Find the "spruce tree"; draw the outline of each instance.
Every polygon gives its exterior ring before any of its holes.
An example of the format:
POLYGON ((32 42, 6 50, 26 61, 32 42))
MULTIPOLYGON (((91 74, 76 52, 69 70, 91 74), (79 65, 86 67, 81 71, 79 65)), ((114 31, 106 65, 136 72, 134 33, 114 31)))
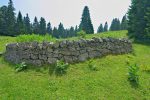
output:
POLYGON ((15 29, 17 34, 16 35, 24 34, 25 33, 25 29, 22 16, 21 12, 19 11, 17 19, 17 24, 16 22, 15 29))
POLYGON ((59 35, 58 30, 55 26, 52 33, 52 35, 53 37, 58 38, 59 38, 59 35))
POLYGON ((104 31, 103 25, 101 23, 100 26, 98 28, 97 33, 100 33, 104 31))
POLYGON ((147 30, 147 25, 149 26, 148 24, 150 23, 148 22, 146 16, 147 18, 147 13, 149 12, 148 9, 150 6, 150 0, 132 0, 132 2, 130 8, 128 12, 128 20, 129 18, 128 25, 129 25, 128 30, 129 31, 128 35, 131 37, 133 37, 137 39, 146 38, 148 38, 146 30, 147 30))
POLYGON ((104 32, 107 32, 108 30, 108 23, 106 21, 104 27, 104 32))
POLYGON ((32 33, 31 22, 30 24, 30 19, 28 14, 27 13, 25 18, 24 16, 24 19, 25 31, 26 34, 31 34, 32 33))
POLYGON ((45 35, 46 33, 46 22, 44 18, 42 17, 41 16, 39 28, 40 29, 40 33, 41 35, 45 35))
POLYGON ((47 24, 47 32, 48 34, 52 34, 52 28, 50 22, 47 24))
POLYGON ((7 6, 2 6, 0 9, 0 35, 8 35, 8 31, 7 22, 7 8, 8 10, 7 6))
POLYGON ((121 30, 127 30, 128 26, 127 16, 125 14, 122 19, 121 26, 121 30))
POLYGON ((14 33, 16 33, 14 29, 15 29, 15 24, 16 20, 14 10, 15 12, 15 8, 14 8, 12 0, 9 0, 7 14, 7 21, 6 19, 7 23, 8 31, 8 35, 15 36, 13 35, 17 35, 14 33))
POLYGON ((121 24, 119 19, 118 18, 114 18, 116 19, 113 19, 110 27, 110 30, 113 31, 121 30, 121 24))
POLYGON ((33 27, 33 33, 37 34, 41 33, 39 31, 39 23, 37 17, 35 17, 34 20, 32 27, 33 27))
POLYGON ((60 23, 58 27, 59 38, 65 38, 66 37, 65 32, 65 31, 64 27, 62 23, 60 23))
POLYGON ((83 30, 88 34, 93 34, 94 32, 94 30, 90 16, 90 14, 88 6, 85 6, 85 7, 83 11, 82 17, 81 20, 82 18, 79 28, 81 29, 79 30, 83 30))

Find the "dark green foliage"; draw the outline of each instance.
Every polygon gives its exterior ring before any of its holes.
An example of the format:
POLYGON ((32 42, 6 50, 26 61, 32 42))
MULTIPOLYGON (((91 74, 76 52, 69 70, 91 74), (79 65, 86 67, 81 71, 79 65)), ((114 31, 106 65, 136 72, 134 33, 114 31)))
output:
POLYGON ((99 33, 104 32, 104 29, 102 24, 100 24, 100 26, 98 28, 97 33, 99 33))
POLYGON ((33 33, 38 34, 39 34, 39 23, 37 17, 34 18, 33 27, 32 25, 33 29, 33 33))
POLYGON ((129 81, 134 83, 139 84, 139 75, 138 74, 139 70, 139 66, 135 64, 134 66, 129 66, 128 70, 129 69, 128 75, 130 75, 128 77, 129 81))
POLYGON ((8 33, 7 30, 8 32, 7 27, 8 29, 7 24, 7 8, 8 10, 7 6, 2 6, 0 9, 0 35, 8 35, 8 33))
POLYGON ((114 18, 116 19, 113 19, 112 24, 111 22, 110 30, 113 31, 121 30, 121 26, 120 21, 118 18, 114 18))
POLYGON ((42 17, 41 16, 39 28, 40 32, 41 35, 45 35, 46 33, 46 22, 44 18, 42 17))
POLYGON ((25 30, 25 34, 31 34, 32 33, 32 29, 29 16, 28 15, 27 13, 25 18, 24 16, 24 24, 25 30))
POLYGON ((127 30, 128 29, 128 25, 127 16, 125 14, 122 19, 121 26, 121 30, 127 30))
POLYGON ((48 34, 52 34, 52 28, 50 22, 47 24, 47 30, 46 30, 48 34))
POLYGON ((53 37, 58 38, 59 38, 58 30, 55 26, 52 33, 52 35, 53 37))
POLYGON ((59 34, 58 38, 65 38, 66 36, 65 30, 63 24, 61 22, 58 27, 58 34, 59 34))
POLYGON ((81 29, 79 30, 83 30, 88 34, 93 34, 94 33, 94 29, 91 21, 89 9, 86 5, 83 11, 82 17, 81 20, 82 18, 79 28, 81 29))
POLYGON ((26 68, 27 70, 27 66, 25 62, 23 62, 17 65, 15 70, 17 71, 15 72, 20 72, 25 70, 26 68))
POLYGON ((15 26, 16 35, 24 34, 25 33, 25 29, 22 16, 21 12, 19 11, 17 19, 17 22, 15 26))
POLYGON ((150 38, 148 35, 149 34, 148 29, 149 31, 149 14, 150 0, 132 0, 132 3, 128 12, 129 26, 128 30, 129 32, 129 36, 132 37, 136 38, 137 39, 150 38))
POLYGON ((69 64, 67 63, 62 62, 64 61, 57 61, 55 69, 55 73, 59 75, 62 75, 66 73, 69 66, 69 64))
POLYGON ((146 36, 150 37, 150 6, 149 8, 148 6, 147 11, 145 18, 146 22, 147 22, 145 30, 146 34, 146 36))
POLYGON ((104 32, 107 32, 108 30, 108 23, 106 21, 104 27, 104 32))
POLYGON ((11 35, 12 36, 16 35, 14 30, 15 26, 15 24, 16 20, 14 10, 15 12, 15 8, 14 8, 12 0, 9 0, 7 12, 7 17, 6 21, 7 27, 7 35, 11 35))

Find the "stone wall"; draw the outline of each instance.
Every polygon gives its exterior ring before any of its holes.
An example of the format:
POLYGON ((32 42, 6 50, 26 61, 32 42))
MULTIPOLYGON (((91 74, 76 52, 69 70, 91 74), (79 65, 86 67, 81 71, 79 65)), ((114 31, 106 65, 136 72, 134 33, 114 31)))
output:
POLYGON ((50 64, 54 63, 58 60, 62 60, 69 63, 73 63, 86 61, 88 59, 93 58, 102 57, 109 54, 123 54, 132 52, 132 45, 130 41, 126 39, 122 39, 106 38, 94 38, 90 40, 87 40, 83 39, 76 41, 70 41, 66 40, 59 42, 54 43, 50 42, 46 42, 40 43, 36 42, 24 43, 19 43, 9 44, 6 46, 5 59, 10 62, 17 63, 26 62, 26 63, 40 66, 44 64, 50 64))

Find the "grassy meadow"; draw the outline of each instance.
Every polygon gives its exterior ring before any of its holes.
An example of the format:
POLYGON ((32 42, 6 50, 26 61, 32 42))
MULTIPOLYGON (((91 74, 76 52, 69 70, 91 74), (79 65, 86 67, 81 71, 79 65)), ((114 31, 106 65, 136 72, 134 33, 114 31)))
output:
MULTIPOLYGON (((150 45, 139 44, 137 43, 133 43, 134 52, 130 54, 120 55, 115 56, 111 55, 102 58, 94 59, 93 63, 98 69, 98 71, 93 71, 89 69, 88 65, 89 61, 82 63, 74 64, 69 67, 66 74, 62 76, 57 76, 51 73, 51 65, 44 66, 41 68, 34 68, 37 66, 28 66, 28 69, 22 72, 16 73, 15 70, 15 65, 7 63, 1 56, 0 59, 0 100, 150 100, 150 45), (139 87, 134 87, 128 80, 128 63, 132 64, 138 64, 140 68, 139 75, 139 87)), ((0 36, 0 52, 5 52, 5 46, 7 43, 20 42, 24 42, 36 40, 40 42, 45 40, 54 42, 58 40, 51 37, 37 36, 37 39, 33 38, 34 36, 7 37, 6 37, 0 36)), ((86 39, 89 39, 93 37, 102 37, 127 38, 127 31, 113 31, 115 32, 110 32, 99 34, 90 35, 86 35, 86 39)), ((75 40, 79 38, 74 37, 72 38, 68 38, 68 40, 75 40)), ((64 39, 59 39, 62 40, 64 39)))

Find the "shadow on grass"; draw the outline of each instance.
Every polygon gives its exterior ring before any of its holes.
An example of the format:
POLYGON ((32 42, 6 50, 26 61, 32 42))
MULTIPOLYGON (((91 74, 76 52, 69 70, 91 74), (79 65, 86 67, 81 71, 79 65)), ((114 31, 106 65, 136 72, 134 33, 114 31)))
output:
POLYGON ((133 43, 145 45, 150 46, 150 39, 144 39, 146 40, 142 39, 140 40, 134 40, 134 42, 133 43))
POLYGON ((129 82, 132 88, 137 89, 139 87, 139 83, 138 83, 134 81, 130 81, 129 79, 129 82))

